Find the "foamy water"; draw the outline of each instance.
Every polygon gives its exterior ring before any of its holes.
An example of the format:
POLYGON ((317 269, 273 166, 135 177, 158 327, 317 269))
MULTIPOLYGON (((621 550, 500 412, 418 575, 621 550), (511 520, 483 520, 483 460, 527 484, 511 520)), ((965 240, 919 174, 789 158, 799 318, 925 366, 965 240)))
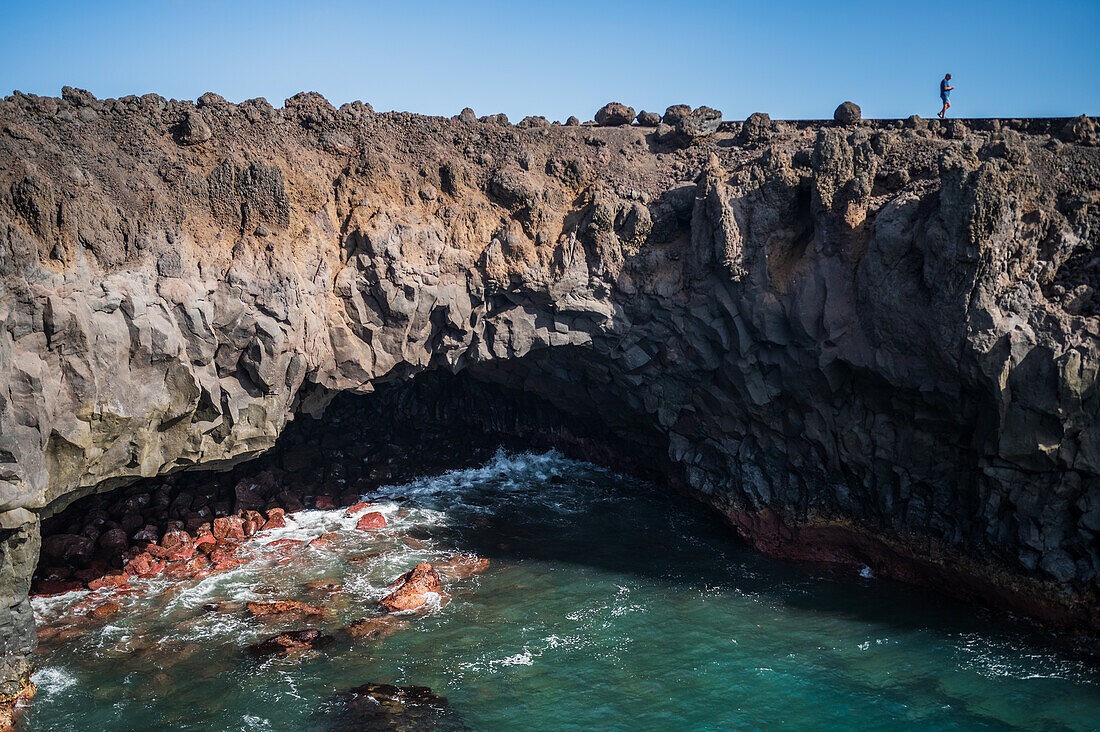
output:
POLYGON ((95 598, 85 591, 32 602, 40 623, 78 627, 79 634, 43 648, 34 680, 41 690, 24 722, 25 730, 326 729, 332 721, 334 693, 368 682, 428 686, 448 700, 469 727, 477 730, 798 729, 1094 729, 1100 716, 1100 676, 1094 656, 917 590, 876 579, 866 570, 771 562, 735 542, 725 528, 653 487, 552 453, 497 456, 483 466, 383 488, 366 497, 389 521, 381 531, 359 531, 343 509, 294 513, 285 528, 264 533, 245 545, 246 565, 199 580, 150 579, 137 584, 138 593, 111 595, 123 609, 101 622, 72 617, 95 598), (458 554, 488 557, 492 564, 482 575, 444 581, 448 599, 435 596, 426 611, 406 615, 403 626, 384 639, 349 641, 293 657, 253 658, 246 647, 283 630, 317 627, 325 632, 378 613, 388 583, 420 562, 442 563, 458 554), (327 608, 329 618, 270 622, 251 617, 239 604, 293 598, 327 608), (310 541, 325 533, 339 534, 330 548, 279 547, 280 539, 310 541), (306 589, 311 580, 339 585, 334 591, 306 589))

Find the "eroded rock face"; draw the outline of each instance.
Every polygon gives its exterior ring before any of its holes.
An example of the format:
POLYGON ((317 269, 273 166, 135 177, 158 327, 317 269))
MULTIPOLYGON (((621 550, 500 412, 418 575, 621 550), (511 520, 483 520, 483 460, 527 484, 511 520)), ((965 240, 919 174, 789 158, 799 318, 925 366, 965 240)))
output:
MULTIPOLYGON (((985 599, 1080 625, 1097 625, 1100 429, 1097 424, 1100 326, 1095 257, 1100 160, 1088 119, 910 126, 866 121, 855 127, 760 121, 741 138, 717 128, 685 149, 642 127, 512 127, 498 114, 486 125, 332 105, 316 94, 297 95, 279 110, 264 102, 169 102, 155 95, 103 101, 71 89, 62 100, 19 95, 0 101, 0 422, 0 578, 3 675, 17 694, 34 628, 25 595, 38 553, 38 519, 85 495, 165 472, 227 465, 266 451, 296 412, 320 413, 337 391, 371 392, 376 385, 431 369, 464 370, 530 391, 572 414, 600 413, 611 430, 662 435, 673 479, 725 513, 740 533, 766 551, 800 556, 828 541, 818 558, 871 564, 880 575, 986 588, 985 599)), ((664 125, 682 122, 692 109, 672 107, 664 125)))

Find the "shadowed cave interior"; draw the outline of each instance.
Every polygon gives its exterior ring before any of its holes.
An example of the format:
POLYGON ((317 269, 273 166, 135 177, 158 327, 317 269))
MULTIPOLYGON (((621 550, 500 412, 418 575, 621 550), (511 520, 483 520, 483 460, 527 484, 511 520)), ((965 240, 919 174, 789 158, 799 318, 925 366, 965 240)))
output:
POLYGON ((381 383, 371 394, 321 394, 331 401, 316 418, 300 412, 269 451, 224 470, 179 471, 80 498, 42 522, 43 547, 31 594, 51 594, 78 588, 122 567, 148 544, 160 542, 167 531, 204 532, 215 518, 281 507, 287 512, 354 504, 376 487, 484 462, 499 448, 515 451, 558 449, 562 453, 657 482, 672 476, 665 440, 608 389, 594 399, 590 390, 573 386, 574 371, 589 368, 576 349, 561 349, 524 358, 473 365, 456 374, 437 369, 381 383), (545 377, 548 369, 567 378, 545 377))

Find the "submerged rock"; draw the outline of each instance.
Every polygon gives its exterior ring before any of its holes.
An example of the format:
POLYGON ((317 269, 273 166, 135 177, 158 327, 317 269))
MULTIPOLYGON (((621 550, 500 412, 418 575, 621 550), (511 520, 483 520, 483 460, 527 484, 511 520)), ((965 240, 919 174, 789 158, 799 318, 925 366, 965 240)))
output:
POLYGON ((260 602, 252 601, 245 603, 248 612, 257 617, 266 617, 283 615, 323 616, 328 614, 328 610, 299 601, 286 600, 271 602, 260 602))
POLYGON ((393 615, 382 616, 362 619, 345 626, 341 630, 351 637, 358 639, 380 640, 407 626, 409 620, 393 615))
POLYGON ((331 644, 334 639, 313 628, 282 633, 271 637, 250 647, 249 651, 252 655, 261 656, 276 655, 298 653, 313 649, 322 648, 331 644))
POLYGON ((434 566, 440 575, 453 579, 464 579, 486 571, 490 565, 490 559, 468 555, 457 555, 434 566))
POLYGON ((423 606, 427 601, 429 594, 442 594, 442 585, 438 574, 431 564, 425 563, 420 563, 412 570, 402 575, 389 586, 393 591, 378 602, 382 607, 391 612, 396 612, 414 610, 423 606))
POLYGON ((447 698, 434 694, 429 687, 412 686, 402 687, 386 684, 369 683, 339 694, 335 699, 337 706, 333 727, 337 730, 420 730, 435 731, 468 729, 457 714, 451 709, 447 698))

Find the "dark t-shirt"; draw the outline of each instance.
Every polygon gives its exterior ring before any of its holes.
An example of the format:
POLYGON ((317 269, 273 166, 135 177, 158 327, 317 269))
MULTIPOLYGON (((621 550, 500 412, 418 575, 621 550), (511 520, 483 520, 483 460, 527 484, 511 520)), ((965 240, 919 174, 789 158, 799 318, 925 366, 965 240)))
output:
POLYGON ((940 86, 941 96, 946 98, 950 96, 950 92, 947 87, 951 84, 946 78, 941 81, 940 86))

